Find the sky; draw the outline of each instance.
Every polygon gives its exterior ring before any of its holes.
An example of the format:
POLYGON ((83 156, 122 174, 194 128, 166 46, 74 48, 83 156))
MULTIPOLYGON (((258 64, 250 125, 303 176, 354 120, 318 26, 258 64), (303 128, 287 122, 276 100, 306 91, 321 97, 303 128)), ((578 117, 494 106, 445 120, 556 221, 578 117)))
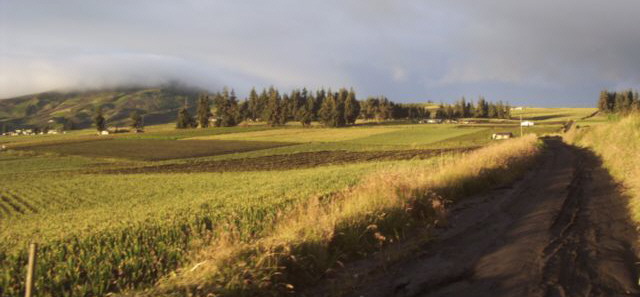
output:
POLYGON ((399 1, 383 0, 353 1, 345 0, 299 1, 291 0, 249 1, 142 0, 134 1, 61 0, 57 1, 0 0, 0 98, 54 90, 114 87, 125 85, 156 85, 176 81, 214 91, 228 85, 244 96, 253 86, 261 88, 273 85, 283 90, 300 87, 317 88, 353 87, 360 97, 384 95, 397 102, 453 101, 463 97, 474 100, 481 95, 492 101, 502 100, 517 105, 559 107, 587 107, 595 105, 600 89, 640 88, 640 0, 543 0, 497 1, 445 0, 399 1))

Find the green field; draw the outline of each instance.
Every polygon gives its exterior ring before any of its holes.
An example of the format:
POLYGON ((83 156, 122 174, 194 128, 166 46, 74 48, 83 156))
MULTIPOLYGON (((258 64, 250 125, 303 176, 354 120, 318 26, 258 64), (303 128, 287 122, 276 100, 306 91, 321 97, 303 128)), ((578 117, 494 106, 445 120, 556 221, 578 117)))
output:
POLYGON ((526 107, 521 110, 513 110, 511 113, 512 118, 519 119, 521 115, 524 120, 529 120, 539 122, 559 122, 571 120, 577 120, 591 116, 597 111, 597 108, 540 108, 526 107))
MULTIPOLYGON (((490 134, 499 131, 519 132, 519 127, 487 124, 473 126, 389 124, 366 125, 340 129, 254 126, 243 127, 176 130, 169 125, 147 127, 147 133, 97 136, 90 129, 62 135, 17 136, 0 139, 11 149, 0 154, 0 296, 22 295, 26 247, 32 240, 40 244, 40 251, 36 287, 42 296, 85 295, 103 295, 107 292, 129 290, 150 286, 162 277, 181 267, 198 248, 214 242, 219 234, 230 232, 248 243, 269 232, 279 217, 309 199, 327 196, 355 185, 371 174, 393 168, 431 166, 435 160, 417 156, 444 155, 432 149, 476 147, 491 143, 490 134), (145 170, 146 174, 125 173, 153 166, 175 166, 183 171, 145 170), (205 169, 188 173, 180 173, 191 166, 200 166, 205 169), (225 166, 243 167, 240 171, 225 166), (347 152, 369 152, 360 154, 347 152)), ((529 133, 552 133, 560 130, 560 125, 546 125, 527 129, 529 133)))

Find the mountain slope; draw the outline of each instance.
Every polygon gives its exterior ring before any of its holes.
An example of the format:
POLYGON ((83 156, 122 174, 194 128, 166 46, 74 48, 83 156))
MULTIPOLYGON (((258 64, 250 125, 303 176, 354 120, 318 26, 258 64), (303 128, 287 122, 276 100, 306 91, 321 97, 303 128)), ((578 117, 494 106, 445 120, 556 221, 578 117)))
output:
POLYGON ((145 115, 145 124, 156 124, 169 122, 175 120, 178 109, 182 107, 186 99, 191 110, 195 108, 195 103, 199 90, 191 88, 168 86, 170 87, 146 88, 127 88, 73 92, 48 92, 0 100, 0 124, 5 124, 8 129, 49 126, 54 127, 63 125, 67 119, 72 119, 75 127, 84 128, 91 126, 93 113, 97 107, 101 107, 109 125, 127 125, 129 115, 134 109, 145 115))

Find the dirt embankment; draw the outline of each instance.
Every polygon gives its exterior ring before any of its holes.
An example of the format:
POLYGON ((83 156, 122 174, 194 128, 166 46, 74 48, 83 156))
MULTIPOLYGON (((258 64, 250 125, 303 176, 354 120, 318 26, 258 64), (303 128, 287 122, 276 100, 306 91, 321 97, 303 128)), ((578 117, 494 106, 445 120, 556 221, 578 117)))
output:
POLYGON ((447 153, 471 151, 476 148, 464 148, 461 149, 404 150, 392 151, 376 151, 360 152, 338 151, 305 152, 299 153, 280 155, 275 155, 251 158, 221 160, 217 161, 199 161, 177 164, 170 164, 130 168, 106 170, 100 173, 177 173, 200 172, 231 172, 254 171, 281 170, 308 168, 327 165, 337 165, 362 162, 393 160, 424 159, 447 153))
MULTIPOLYGON (((324 287, 310 295, 328 296, 337 291, 347 292, 346 296, 554 296, 640 296, 638 284, 638 253, 636 249, 637 233, 628 216, 626 207, 628 199, 621 194, 617 184, 591 152, 566 145, 558 139, 549 139, 547 151, 535 170, 522 180, 510 188, 496 190, 489 195, 467 199, 450 212, 449 226, 436 232, 436 240, 418 247, 418 252, 405 261, 383 269, 371 269, 363 275, 363 271, 352 270, 348 267, 343 275, 327 282, 324 287)), ((368 267, 359 262, 355 267, 368 267)), ((369 267, 381 264, 370 263, 369 267)))

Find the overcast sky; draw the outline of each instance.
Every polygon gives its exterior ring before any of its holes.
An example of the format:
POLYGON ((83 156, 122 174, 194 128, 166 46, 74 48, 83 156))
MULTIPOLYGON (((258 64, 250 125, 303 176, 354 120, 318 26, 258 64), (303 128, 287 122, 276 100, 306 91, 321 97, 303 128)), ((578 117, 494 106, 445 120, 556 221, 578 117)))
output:
POLYGON ((214 90, 227 85, 246 95, 248 88, 274 85, 282 89, 306 86, 311 88, 353 86, 361 97, 382 94, 396 101, 411 102, 430 100, 448 102, 463 96, 474 99, 479 95, 520 105, 553 106, 593 106, 600 89, 640 87, 640 1, 634 0, 438 1, 294 1, 195 1, 191 0, 159 1, 50 1, 0 0, 0 98, 56 89, 106 87, 124 84, 157 84, 172 80, 180 80, 192 85, 214 90))

